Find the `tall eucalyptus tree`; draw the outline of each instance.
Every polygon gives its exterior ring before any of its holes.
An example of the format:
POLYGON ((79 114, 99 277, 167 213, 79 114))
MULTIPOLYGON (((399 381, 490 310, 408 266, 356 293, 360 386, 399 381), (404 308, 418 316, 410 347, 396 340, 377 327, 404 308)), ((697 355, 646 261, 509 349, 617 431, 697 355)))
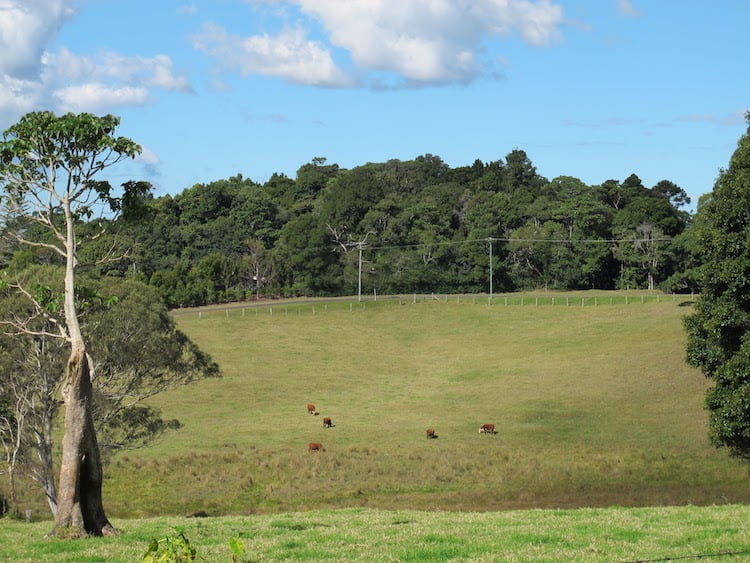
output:
MULTIPOLYGON (((56 325, 54 334, 66 341, 70 347, 62 393, 65 410, 58 504, 55 522, 55 533, 68 537, 88 534, 107 535, 115 532, 105 513, 102 501, 103 472, 99 448, 92 418, 92 365, 81 329, 76 301, 76 275, 79 248, 85 241, 80 239, 76 230, 77 222, 111 210, 119 213, 124 202, 135 199, 145 187, 144 183, 126 182, 123 196, 117 198, 109 182, 98 179, 98 175, 106 169, 141 152, 141 147, 129 138, 114 136, 120 119, 111 115, 100 117, 85 113, 57 116, 49 111, 28 113, 5 132, 0 143, 0 181, 2 212, 5 225, 13 225, 18 217, 47 231, 51 236, 42 240, 28 238, 25 229, 6 229, 3 234, 18 244, 44 248, 58 255, 64 266, 64 321, 56 325)), ((21 318, 3 320, 16 331, 29 333, 35 330, 21 318)), ((35 302, 36 315, 45 316, 43 304, 35 302)), ((33 295, 17 283, 17 289, 33 299, 33 295)))

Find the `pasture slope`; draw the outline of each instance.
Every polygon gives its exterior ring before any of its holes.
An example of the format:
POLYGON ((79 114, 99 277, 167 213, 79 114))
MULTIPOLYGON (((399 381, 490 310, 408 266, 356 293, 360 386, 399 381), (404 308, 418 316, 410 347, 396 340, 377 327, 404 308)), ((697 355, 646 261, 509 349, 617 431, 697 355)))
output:
POLYGON ((685 364, 682 318, 689 310, 680 299, 586 306, 544 305, 505 306, 499 297, 492 306, 468 300, 309 304, 207 312, 178 317, 179 326, 220 363, 225 377, 173 391, 158 399, 165 415, 180 419, 185 426, 148 449, 117 457, 109 469, 105 494, 115 515, 126 517, 195 513, 232 514, 365 506, 369 507, 483 511, 505 509, 741 503, 750 500, 747 467, 708 444, 704 400, 707 380, 685 364), (478 434, 478 427, 487 421, 496 424, 497 435, 478 434), (323 442, 326 452, 308 453, 309 442, 323 442), (425 440, 427 427, 436 428, 437 440, 425 440), (321 416, 308 415, 306 403, 314 403, 321 416), (322 417, 331 417, 335 427, 323 428, 322 417), (128 479, 137 470, 138 482, 128 479))
MULTIPOLYGON (((746 466, 708 444, 704 396, 708 383, 699 372, 685 365, 682 317, 691 310, 681 298, 624 299, 624 293, 527 296, 524 301, 496 297, 492 304, 471 298, 287 304, 182 312, 177 325, 220 364, 225 377, 165 393, 156 403, 166 417, 177 417, 184 426, 148 448, 116 456, 104 475, 107 511, 139 540, 183 527, 209 550, 237 534, 252 540, 262 559, 316 559, 307 544, 323 545, 331 558, 356 559, 355 554, 383 554, 382 560, 457 559, 497 559, 540 560, 546 559, 625 560, 750 551, 747 522, 750 480, 746 466), (497 435, 477 433, 482 423, 495 423, 497 435), (327 451, 308 453, 308 442, 323 442, 327 451), (438 439, 425 440, 427 427, 435 427, 438 439), (180 519, 199 512, 220 518, 180 519), (314 403, 321 416, 308 415, 306 403, 314 403), (323 416, 332 418, 333 428, 323 428, 323 416)), ((0 533, 12 535, 14 528, 3 524, 0 533)))

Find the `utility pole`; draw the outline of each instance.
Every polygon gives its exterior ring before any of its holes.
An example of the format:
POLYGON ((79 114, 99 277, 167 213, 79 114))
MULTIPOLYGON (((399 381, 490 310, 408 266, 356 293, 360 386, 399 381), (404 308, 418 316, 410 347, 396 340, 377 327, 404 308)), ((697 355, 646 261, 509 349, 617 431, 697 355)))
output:
POLYGON ((492 237, 488 237, 487 240, 489 243, 489 298, 491 303, 493 295, 493 241, 492 237))
POLYGON ((375 231, 368 231, 362 240, 358 241, 352 241, 350 235, 347 236, 347 242, 343 241, 342 239, 346 226, 339 233, 339 229, 327 223, 327 228, 333 236, 334 240, 346 254, 355 246, 358 250, 358 301, 362 302, 362 279, 363 249, 366 245, 366 241, 370 234, 375 234, 375 231))
POLYGON ((362 298, 362 254, 363 248, 366 238, 365 236, 365 240, 360 241, 356 243, 358 248, 359 255, 358 268, 358 302, 361 302, 362 298))
POLYGON ((366 245, 366 241, 369 235, 375 232, 369 231, 362 240, 358 241, 351 241, 346 244, 346 246, 357 247, 358 251, 358 301, 361 302, 362 300, 362 279, 363 249, 366 245))

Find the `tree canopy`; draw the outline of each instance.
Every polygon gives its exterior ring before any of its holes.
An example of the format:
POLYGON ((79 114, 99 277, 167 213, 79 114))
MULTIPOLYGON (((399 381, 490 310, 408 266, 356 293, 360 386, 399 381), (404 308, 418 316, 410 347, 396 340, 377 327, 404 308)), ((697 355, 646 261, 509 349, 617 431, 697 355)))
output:
MULTIPOLYGON (((695 313, 685 320, 688 336, 687 359, 715 383, 708 391, 706 401, 710 414, 710 436, 714 444, 727 447, 732 454, 750 460, 750 144, 749 131, 741 137, 726 169, 721 172, 711 193, 701 202, 696 219, 695 245, 700 259, 700 278, 702 293, 696 305, 695 313)), ((750 112, 746 116, 750 125, 750 112)))
MULTIPOLYGON (((427 154, 408 161, 371 162, 346 170, 319 157, 300 167, 294 179, 276 173, 263 185, 238 175, 187 188, 180 194, 141 199, 143 221, 117 219, 118 240, 133 250, 120 261, 94 267, 100 275, 134 276, 156 287, 171 308, 239 300, 262 295, 336 295, 357 293, 359 263, 354 249, 363 240, 363 280, 364 292, 488 292, 489 240, 493 241, 493 275, 496 292, 542 287, 557 289, 656 288, 689 292, 697 289, 689 276, 679 275, 693 264, 689 246, 678 252, 672 241, 690 230, 691 215, 682 208, 690 199, 675 183, 665 179, 648 189, 635 173, 622 180, 607 180, 599 185, 589 185, 570 175, 549 180, 539 175, 526 152, 516 148, 503 158, 487 163, 477 160, 470 166, 451 168, 439 156, 427 154)), ((6 249, 6 261, 21 260, 24 256, 6 249)))

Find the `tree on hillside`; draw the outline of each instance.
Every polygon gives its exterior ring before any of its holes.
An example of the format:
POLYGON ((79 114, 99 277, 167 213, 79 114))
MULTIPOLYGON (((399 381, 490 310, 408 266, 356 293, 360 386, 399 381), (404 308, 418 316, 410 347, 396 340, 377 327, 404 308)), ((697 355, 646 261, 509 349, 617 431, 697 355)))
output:
MULTIPOLYGON (((691 218, 691 223, 688 228, 673 239, 671 247, 675 257, 676 271, 662 284, 663 290, 675 293, 700 293, 703 265, 698 234, 701 230, 700 223, 702 215, 698 214, 691 218)), ((711 198, 711 193, 701 195, 698 204, 699 209, 703 206, 704 202, 711 198)))
POLYGON ((189 384, 200 379, 220 376, 219 367, 178 328, 156 290, 136 281, 126 281, 110 278, 87 282, 88 304, 82 320, 84 333, 91 343, 91 352, 97 376, 94 389, 94 420, 98 430, 102 447, 107 452, 143 446, 172 426, 176 421, 162 420, 156 408, 145 404, 146 400, 164 391, 189 384))
POLYGON ((626 289, 632 286, 639 287, 644 286, 649 290, 655 290, 656 282, 668 254, 666 249, 669 241, 660 228, 647 223, 643 223, 631 230, 621 230, 615 231, 620 240, 615 244, 615 254, 621 262, 621 270, 620 289, 626 289))
MULTIPOLYGON (((15 394, 12 381, 7 381, 0 389, 0 445, 2 449, 4 458, 5 472, 8 478, 8 492, 10 500, 10 512, 16 514, 20 513, 18 500, 17 485, 18 477, 22 470, 26 452, 24 439, 26 423, 26 415, 28 411, 28 402, 24 396, 13 401, 11 396, 15 394)), ((5 511, 0 506, 0 515, 5 511)))
POLYGON ((727 168, 721 172, 708 199, 701 202, 696 223, 697 239, 704 265, 701 270, 703 286, 695 311, 685 322, 688 336, 687 359, 690 364, 701 369, 715 384, 707 393, 706 403, 710 413, 710 437, 715 446, 726 446, 732 454, 750 461, 750 111, 745 116, 749 126, 747 131, 740 139, 727 168))
POLYGON ((273 283, 275 278, 275 267, 270 253, 265 247, 261 241, 252 239, 245 240, 245 253, 242 259, 244 265, 243 270, 244 276, 246 281, 250 286, 254 287, 256 298, 260 299, 264 286, 273 283))
POLYGON ((279 276, 287 286, 292 295, 330 295, 340 291, 341 287, 343 270, 326 226, 312 213, 305 213, 291 219, 281 230, 279 240, 271 255, 279 276))
POLYGON ((662 180, 652 187, 652 193, 658 197, 662 197, 668 200, 675 208, 679 208, 685 205, 690 205, 691 199, 685 191, 685 190, 672 182, 667 180, 662 180))
POLYGON ((553 221, 540 222, 531 220, 522 227, 514 230, 512 238, 508 243, 508 260, 512 271, 523 287, 532 288, 557 288, 561 271, 572 258, 572 252, 569 244, 563 243, 565 235, 565 230, 563 226, 553 221))
POLYGON ((326 164, 327 159, 323 157, 314 157, 311 162, 302 166, 297 170, 296 179, 290 191, 285 194, 282 200, 284 206, 295 214, 299 214, 308 211, 325 187, 330 179, 335 178, 339 171, 339 166, 335 164, 326 164))
MULTIPOLYGON (((143 183, 126 183, 124 197, 116 198, 109 182, 96 179, 99 173, 125 159, 135 157, 142 149, 128 138, 114 136, 120 119, 110 115, 99 117, 89 114, 67 114, 59 117, 47 111, 29 113, 4 133, 0 146, 0 188, 2 192, 2 210, 6 225, 11 225, 16 218, 22 218, 46 230, 51 236, 42 242, 27 238, 24 230, 8 230, 3 233, 21 244, 46 248, 59 255, 64 263, 64 321, 57 325, 55 334, 70 345, 62 394, 65 406, 62 453, 59 481, 58 509, 55 521, 55 533, 68 537, 86 534, 113 534, 114 530, 105 513, 102 501, 102 463, 92 415, 92 365, 81 329, 75 296, 79 246, 83 242, 76 234, 77 221, 111 210, 117 212, 128 199, 128 191, 143 189, 143 183)), ((27 328, 21 319, 8 319, 16 331, 33 334, 33 328, 27 328)))
POLYGON ((632 174, 621 183, 611 179, 604 182, 600 185, 600 190, 606 203, 615 209, 621 209, 626 205, 636 199, 650 195, 648 190, 642 183, 641 179, 635 174, 632 174))
MULTIPOLYGON (((12 405, 0 428, 0 441, 13 442, 15 460, 6 455, 6 464, 9 476, 14 474, 27 476, 37 483, 44 492, 53 515, 57 509, 56 485, 52 468, 52 431, 57 412, 60 387, 65 369, 65 358, 69 351, 64 340, 54 334, 62 319, 60 292, 53 292, 49 286, 24 277, 23 289, 27 287, 34 299, 29 299, 25 293, 6 286, 0 297, 0 319, 14 318, 23 321, 25 330, 0 336, 0 388, 5 394, 7 404, 12 405), (49 471, 39 469, 49 466, 49 471)), ((49 275, 49 266, 34 268, 37 272, 49 275)))
MULTIPOLYGON (((104 278, 100 281, 79 279, 77 293, 83 336, 87 339, 96 377, 92 383, 93 419, 103 456, 125 449, 144 446, 169 429, 179 426, 178 420, 164 420, 154 407, 144 404, 145 400, 171 388, 184 385, 201 378, 219 375, 218 367, 176 328, 156 290, 136 281, 125 281, 115 278, 104 278)), ((35 267, 23 274, 28 287, 35 287, 37 295, 46 294, 35 301, 45 303, 47 314, 34 320, 33 330, 22 334, 0 336, 0 385, 13 407, 8 418, 0 417, 0 440, 16 439, 18 453, 16 457, 25 463, 20 472, 34 480, 44 492, 53 515, 57 512, 57 489, 55 484, 53 461, 56 457, 52 432, 59 409, 58 394, 62 384, 68 346, 49 334, 50 328, 61 321, 58 307, 62 293, 59 288, 43 285, 43 280, 59 278, 48 268, 35 267), (7 422, 15 422, 14 429, 7 429, 7 422)), ((7 290, 0 296, 0 313, 4 318, 13 315, 28 319, 30 328, 34 303, 15 292, 7 290)))

